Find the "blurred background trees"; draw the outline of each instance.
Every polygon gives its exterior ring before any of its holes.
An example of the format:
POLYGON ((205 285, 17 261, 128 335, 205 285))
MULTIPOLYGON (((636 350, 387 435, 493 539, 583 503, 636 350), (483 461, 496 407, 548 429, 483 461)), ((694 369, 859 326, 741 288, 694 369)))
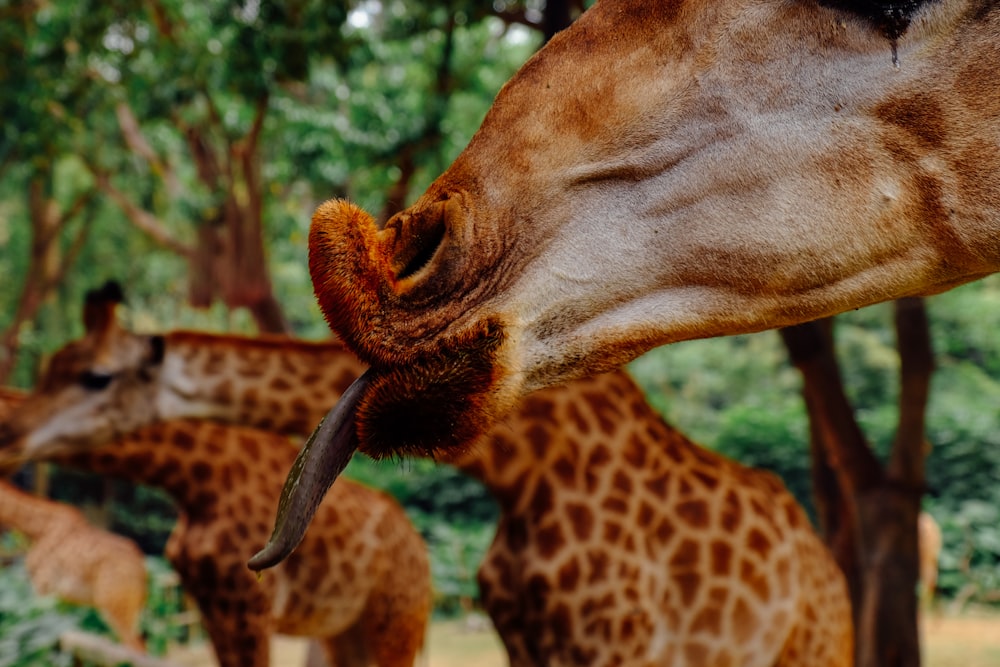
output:
MULTIPOLYGON (((242 332, 284 331, 308 338, 324 338, 329 332, 314 303, 306 263, 305 240, 312 211, 324 198, 347 197, 383 218, 414 199, 468 142, 501 85, 557 27, 579 14, 584 3, 574 1, 252 0, 158 0, 70 1, 0 0, 0 308, 0 383, 29 388, 47 354, 83 332, 79 315, 84 292, 112 277, 126 284, 130 326, 147 331, 187 328, 242 332)), ((927 418, 929 508, 944 529, 941 594, 964 600, 997 602, 1000 575, 1000 280, 996 276, 927 300, 936 363, 927 418)), ((747 464, 774 469, 806 507, 812 508, 808 424, 800 392, 801 382, 776 331, 749 336, 688 342, 655 350, 630 366, 663 416, 697 440, 747 464)), ((377 464, 359 458, 351 474, 400 497, 431 545, 442 609, 462 609, 475 601, 474 572, 492 535, 496 507, 479 486, 449 468, 422 461, 377 464)), ((889 306, 877 306, 836 318, 836 340, 845 382, 859 422, 877 451, 885 456, 895 435, 899 365, 889 306)), ((136 537, 151 554, 160 550, 171 523, 170 507, 154 491, 114 484, 109 514, 115 528, 136 537)), ((79 502, 105 493, 105 483, 74 473, 58 473, 52 495, 79 502)))

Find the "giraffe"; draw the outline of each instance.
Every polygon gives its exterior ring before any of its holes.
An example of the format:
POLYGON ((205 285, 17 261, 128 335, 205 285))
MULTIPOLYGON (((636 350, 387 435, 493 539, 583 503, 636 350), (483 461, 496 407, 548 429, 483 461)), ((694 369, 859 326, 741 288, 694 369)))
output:
MULTIPOLYGON (((123 644, 137 651, 146 651, 139 622, 148 596, 147 572, 144 555, 137 545, 129 539, 92 526, 81 512, 65 504, 34 496, 19 489, 8 481, 0 479, 0 526, 12 527, 26 536, 31 543, 24 566, 38 595, 52 595, 66 601, 95 608, 123 644)), ((0 386, 0 422, 29 397, 26 392, 10 387, 0 386)))
MULTIPOLYGON (((55 462, 164 489, 181 512, 167 545, 166 556, 178 574, 185 591, 195 599, 221 667, 266 667, 269 663, 269 637, 273 632, 319 638, 331 665, 411 666, 423 642, 430 611, 430 570, 425 546, 397 503, 387 495, 348 480, 327 498, 312 530, 292 559, 258 584, 245 565, 246 558, 265 541, 282 481, 296 454, 296 447, 285 437, 265 431, 193 419, 175 419, 145 425, 112 441, 58 440, 30 451, 0 447, 0 472, 30 460, 55 462)), ((56 508, 0 485, 0 524, 11 522, 35 541, 26 565, 38 590, 68 596, 66 586, 77 584, 74 600, 86 603, 88 593, 122 639, 145 602, 145 570, 141 552, 142 588, 136 588, 136 576, 123 545, 110 543, 108 534, 89 526, 77 510, 56 504, 56 508), (70 576, 82 565, 89 577, 99 576, 92 593, 70 576), (115 595, 130 592, 132 599, 115 595)), ((50 388, 81 381, 81 370, 71 364, 53 362, 43 384, 50 388)), ((0 422, 19 413, 12 407, 6 416, 0 409, 0 422)), ((273 340, 261 341, 263 351, 274 348, 273 340)), ((116 402, 118 409, 129 410, 131 403, 116 402)))
MULTIPOLYGON (((772 475, 749 469, 697 447, 660 419, 624 371, 530 394, 520 408, 471 449, 449 462, 485 483, 503 510, 497 533, 478 575, 484 605, 502 638, 512 665, 713 664, 847 666, 854 645, 845 581, 794 500, 772 475)), ((203 417, 232 421, 243 392, 252 392, 259 404, 281 403, 286 389, 318 382, 348 386, 332 356, 349 354, 334 341, 325 366, 296 363, 302 346, 290 340, 285 352, 270 339, 259 342, 222 335, 198 335, 199 356, 185 351, 186 336, 164 335, 159 366, 172 368, 175 382, 188 388, 186 407, 203 417), (215 386, 248 357, 263 369, 284 368, 280 387, 263 371, 234 391, 200 390, 215 386)), ((122 409, 134 410, 138 394, 153 402, 162 392, 163 375, 139 355, 118 362, 138 338, 108 316, 100 320, 116 334, 88 331, 91 342, 71 342, 54 356, 52 368, 65 367, 66 378, 85 378, 99 358, 116 369, 114 377, 100 389, 63 398, 44 382, 31 400, 38 404, 25 414, 61 419, 45 405, 59 405, 82 423, 93 424, 87 410, 101 410, 104 421, 118 421, 122 409), (86 399, 86 410, 73 405, 86 399)), ((16 440, 0 440, 0 451, 52 448, 100 446, 101 436, 77 432, 72 440, 32 441, 32 432, 58 434, 61 430, 38 421, 19 425, 16 440)), ((299 395, 300 425, 319 418, 333 400, 317 389, 299 395)))
MULTIPOLYGON (((311 222, 309 261, 315 291, 331 327, 372 369, 322 430, 323 448, 360 449, 374 456, 465 447, 532 390, 616 367, 653 347, 678 341, 782 327, 901 297, 933 294, 996 272, 1000 266, 1000 44, 1000 8, 994 0, 912 0, 908 2, 860 2, 856 0, 601 0, 545 45, 505 84, 469 145, 411 206, 381 224, 351 203, 334 199, 319 206, 311 222), (351 437, 330 443, 333 432, 351 437)), ((320 452, 315 456, 344 461, 346 454, 320 452)))
POLYGON ((13 528, 28 537, 30 547, 25 558, 25 567, 34 588, 39 595, 51 595, 65 601, 94 608, 123 644, 138 651, 145 651, 139 623, 147 598, 147 574, 144 555, 135 542, 91 525, 80 511, 68 505, 29 494, 4 480, 0 480, 0 526, 13 528))
MULTIPOLYGON (((296 455, 297 447, 280 434, 203 420, 172 420, 148 425, 99 446, 74 441, 34 449, 27 458, 22 451, 0 450, 0 468, 12 468, 28 460, 50 461, 159 488, 168 494, 179 509, 179 519, 167 543, 166 557, 178 573, 184 590, 196 600, 220 667, 266 667, 269 663, 269 638, 274 632, 320 639, 330 665, 411 666, 423 642, 431 607, 430 571, 425 545, 399 505, 390 496, 347 480, 327 496, 308 535, 288 561, 258 582, 244 562, 266 540, 282 480, 296 455)), ((46 381, 58 382, 50 373, 46 381)))
POLYGON ((942 536, 940 528, 933 516, 928 511, 921 511, 918 516, 919 582, 919 600, 924 609, 930 609, 933 604, 937 583, 940 553, 942 545, 942 536))
POLYGON ((515 419, 508 419, 472 451, 455 460, 459 468, 488 481, 503 510, 497 535, 479 572, 482 598, 511 656, 511 665, 735 665, 853 665, 853 629, 845 579, 799 506, 775 475, 746 467, 696 445, 661 419, 628 375, 619 371, 528 394, 515 419))
POLYGON ((124 298, 119 284, 110 282, 87 294, 83 310, 85 336, 54 353, 36 389, 0 427, 0 444, 30 432, 33 436, 23 443, 25 456, 30 456, 36 440, 51 444, 56 441, 102 443, 154 422, 181 417, 194 418, 205 417, 287 434, 309 434, 318 416, 308 406, 318 404, 332 405, 364 367, 337 342, 313 343, 281 336, 217 336, 189 330, 147 335, 136 334, 119 325, 116 308, 124 298))

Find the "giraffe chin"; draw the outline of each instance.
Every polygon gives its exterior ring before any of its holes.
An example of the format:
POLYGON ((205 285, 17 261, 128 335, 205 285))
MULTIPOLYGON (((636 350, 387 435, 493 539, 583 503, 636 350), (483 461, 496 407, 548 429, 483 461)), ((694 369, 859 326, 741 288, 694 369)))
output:
POLYGON ((287 477, 280 496, 274 529, 266 545, 248 561, 248 567, 257 572, 278 565, 292 553, 302 540, 320 504, 328 490, 347 465, 357 448, 355 417, 357 405, 371 382, 370 369, 352 384, 313 432, 297 456, 287 477))

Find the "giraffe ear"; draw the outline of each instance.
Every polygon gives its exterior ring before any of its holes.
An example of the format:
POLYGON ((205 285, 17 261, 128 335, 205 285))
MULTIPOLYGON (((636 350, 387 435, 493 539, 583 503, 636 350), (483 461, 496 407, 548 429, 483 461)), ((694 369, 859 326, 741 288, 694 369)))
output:
POLYGON ((108 281, 100 288, 88 291, 85 298, 83 313, 83 322, 87 333, 106 330, 114 323, 116 305, 124 302, 124 295, 120 284, 115 281, 108 281))

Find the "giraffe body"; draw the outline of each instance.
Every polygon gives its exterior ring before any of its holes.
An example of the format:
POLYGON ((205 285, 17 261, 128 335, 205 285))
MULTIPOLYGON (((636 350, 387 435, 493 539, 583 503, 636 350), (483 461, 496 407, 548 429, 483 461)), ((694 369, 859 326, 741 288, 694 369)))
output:
POLYGON ((919 599, 922 606, 927 609, 932 606, 937 585, 940 552, 942 547, 942 536, 940 528, 936 521, 929 512, 921 511, 918 517, 919 578, 919 599))
POLYGON ((742 466, 698 446, 661 420, 626 373, 617 372, 530 394, 522 403, 520 419, 508 420, 458 466, 486 481, 504 508, 497 535, 478 574, 484 604, 508 648, 512 665, 759 666, 847 666, 853 664, 853 632, 845 581, 828 551, 814 533, 804 513, 776 476, 742 466))
MULTIPOLYGON (((503 513, 494 543, 479 573, 484 603, 516 665, 687 664, 699 657, 714 657, 716 665, 739 664, 745 653, 781 666, 842 665, 851 653, 852 635, 844 580, 791 497, 773 476, 750 470, 696 447, 657 416, 628 376, 620 372, 535 393, 472 449, 450 461, 482 481, 500 502, 503 513), (824 622, 812 624, 811 614, 819 614, 824 622)), ((93 366, 93 358, 110 358, 133 345, 95 331, 56 354, 74 362, 54 365, 64 380, 43 382, 12 441, 0 442, 9 454, 31 441, 36 452, 70 447, 66 440, 32 441, 32 431, 59 431, 27 417, 50 414, 46 404, 61 404, 71 411, 83 395, 107 419, 115 419, 120 406, 133 404, 129 395, 157 396, 162 382, 158 364, 119 365, 118 376, 99 392, 85 395, 72 385, 93 366)), ((253 341, 206 335, 197 337, 197 352, 185 350, 192 336, 165 335, 162 366, 171 367, 200 400, 185 403, 199 415, 228 420, 246 400, 240 392, 199 391, 194 388, 219 386, 231 368, 242 366, 253 341)), ((282 385, 346 385, 344 366, 334 359, 349 356, 337 343, 330 343, 325 365, 297 364, 300 345, 288 344, 286 360, 282 348, 262 340, 252 356, 262 368, 283 368, 282 385)), ((319 418, 328 407, 328 397, 318 389, 298 398, 303 424, 319 418)), ((268 404, 284 401, 282 389, 269 380, 242 385, 258 401, 268 404)), ((78 443, 90 437, 90 447, 101 446, 98 434, 76 433, 78 443)), ((247 418, 267 419, 266 413, 247 411, 247 418)), ((113 336, 136 337, 119 327, 113 336)))
POLYGON ((30 547, 25 559, 25 568, 37 593, 44 596, 51 595, 65 601, 95 608, 123 644, 140 651, 144 650, 139 624, 148 593, 144 553, 132 541, 91 525, 80 511, 67 505, 29 494, 5 481, 0 481, 0 526, 15 528, 29 539, 30 547))

